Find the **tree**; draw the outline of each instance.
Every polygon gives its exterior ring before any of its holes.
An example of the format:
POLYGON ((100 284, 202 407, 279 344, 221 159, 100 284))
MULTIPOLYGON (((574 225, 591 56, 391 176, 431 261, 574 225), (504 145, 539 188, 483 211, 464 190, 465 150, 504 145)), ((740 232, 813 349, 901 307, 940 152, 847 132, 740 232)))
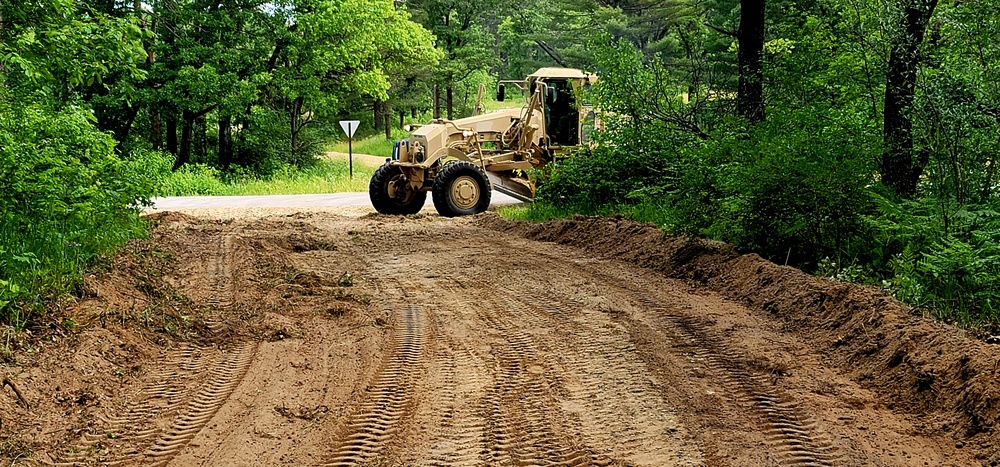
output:
POLYGON ((755 124, 765 119, 763 84, 762 59, 765 35, 765 0, 740 0, 741 11, 739 29, 736 36, 738 41, 738 58, 739 80, 737 94, 737 114, 755 124))
POLYGON ((884 104, 884 118, 883 133, 885 149, 880 168, 883 184, 893 190, 897 195, 908 198, 915 194, 919 178, 928 160, 928 154, 924 152, 914 155, 912 112, 917 81, 917 74, 920 61, 920 50, 928 24, 937 4, 937 0, 901 0, 899 6, 898 29, 892 43, 888 64, 884 104))
MULTIPOLYGON (((444 106, 449 119, 454 118, 454 85, 478 70, 490 69, 496 62, 497 58, 494 51, 495 37, 491 31, 495 31, 499 26, 498 18, 502 17, 506 6, 504 2, 493 0, 481 0, 458 2, 447 0, 416 0, 407 3, 416 20, 435 35, 437 48, 444 54, 435 71, 436 78, 433 83, 444 90, 444 106)), ((435 115, 439 115, 440 98, 436 92, 433 101, 435 115)))

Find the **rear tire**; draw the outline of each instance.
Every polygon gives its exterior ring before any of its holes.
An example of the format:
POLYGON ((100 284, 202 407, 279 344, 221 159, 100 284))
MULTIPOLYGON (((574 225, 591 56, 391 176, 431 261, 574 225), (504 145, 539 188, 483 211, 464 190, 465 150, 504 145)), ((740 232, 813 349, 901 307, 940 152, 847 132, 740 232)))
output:
POLYGON ((491 199, 491 186, 483 169, 473 163, 465 161, 457 161, 445 165, 437 174, 432 189, 432 195, 435 208, 441 216, 452 217, 476 214, 483 212, 489 207, 491 199))
POLYGON ((408 188, 408 183, 402 170, 398 167, 392 166, 387 162, 375 171, 369 185, 369 194, 373 206, 379 213, 393 215, 403 215, 414 214, 420 211, 425 204, 427 192, 423 191, 414 191, 408 188))

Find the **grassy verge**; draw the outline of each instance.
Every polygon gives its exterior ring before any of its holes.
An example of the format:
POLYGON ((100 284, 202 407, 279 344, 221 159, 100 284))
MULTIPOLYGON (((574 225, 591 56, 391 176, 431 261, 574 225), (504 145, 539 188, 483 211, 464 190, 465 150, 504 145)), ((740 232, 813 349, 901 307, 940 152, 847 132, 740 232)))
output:
POLYGON ((615 206, 605 206, 598 208, 572 207, 558 207, 545 203, 540 202, 532 204, 503 206, 497 209, 498 214, 509 219, 539 222, 555 219, 567 218, 577 214, 606 216, 619 215, 643 223, 652 223, 664 229, 670 222, 664 210, 653 204, 646 204, 615 206))
POLYGON ((521 220, 535 222, 542 222, 554 219, 566 218, 579 213, 579 210, 564 208, 559 208, 543 203, 533 203, 535 204, 515 205, 508 205, 497 208, 497 213, 503 217, 515 220, 521 220))
POLYGON ((210 166, 196 165, 185 167, 171 174, 160 188, 158 196, 233 195, 315 194, 343 192, 367 192, 368 184, 375 168, 364 164, 354 163, 353 179, 349 175, 348 162, 322 159, 303 169, 288 167, 266 178, 245 174, 227 175, 210 166))

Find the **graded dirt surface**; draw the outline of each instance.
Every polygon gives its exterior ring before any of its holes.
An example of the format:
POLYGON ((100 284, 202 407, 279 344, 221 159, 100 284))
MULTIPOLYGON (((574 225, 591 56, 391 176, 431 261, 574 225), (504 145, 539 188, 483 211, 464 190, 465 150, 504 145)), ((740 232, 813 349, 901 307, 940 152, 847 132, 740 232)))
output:
POLYGON ((651 228, 620 219, 579 219, 541 224, 514 223, 490 214, 457 220, 425 215, 394 217, 339 210, 287 211, 156 213, 152 238, 134 243, 87 278, 78 298, 63 300, 14 345, 0 371, 9 382, 0 395, 0 453, 9 462, 42 465, 361 465, 386 466, 475 465, 766 466, 997 465, 996 429, 998 349, 917 315, 875 290, 815 278, 712 243, 666 237, 651 228))

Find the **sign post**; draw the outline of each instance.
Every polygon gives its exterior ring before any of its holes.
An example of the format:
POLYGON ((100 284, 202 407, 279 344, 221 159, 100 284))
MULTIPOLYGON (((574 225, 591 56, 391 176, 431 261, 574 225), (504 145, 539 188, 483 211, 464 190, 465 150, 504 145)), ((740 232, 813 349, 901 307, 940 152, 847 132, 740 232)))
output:
POLYGON ((347 135, 349 140, 349 173, 350 179, 353 179, 353 150, 352 145, 353 135, 361 122, 357 120, 344 120, 339 122, 342 128, 347 135))

